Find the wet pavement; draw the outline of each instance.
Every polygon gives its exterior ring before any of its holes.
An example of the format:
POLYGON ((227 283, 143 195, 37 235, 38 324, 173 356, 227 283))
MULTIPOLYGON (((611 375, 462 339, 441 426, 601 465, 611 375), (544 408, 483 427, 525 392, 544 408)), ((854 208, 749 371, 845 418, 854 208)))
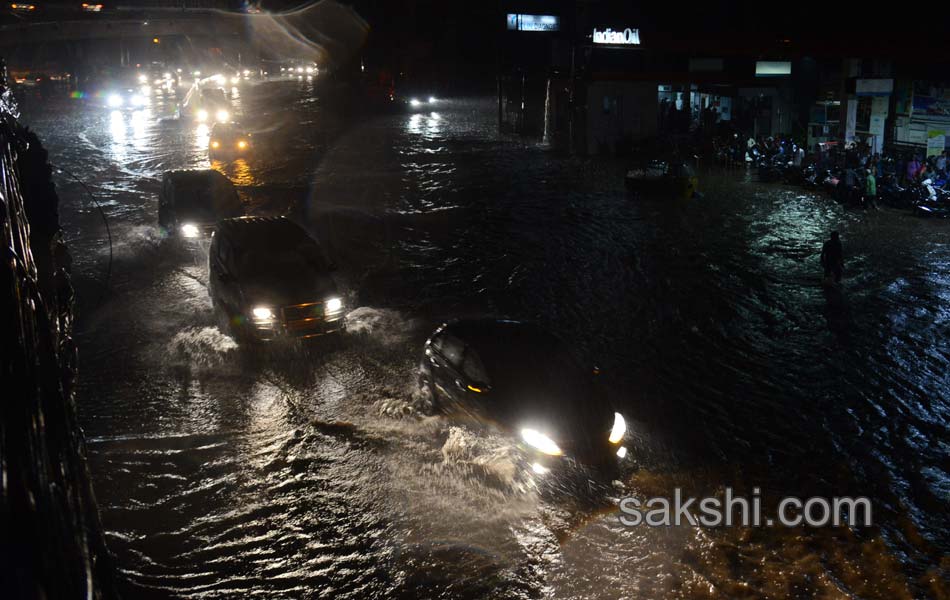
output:
POLYGON ((164 241, 157 229, 157 196, 164 170, 207 167, 208 129, 174 120, 174 100, 153 96, 150 110, 115 113, 82 101, 23 98, 24 122, 38 131, 55 165, 82 179, 98 199, 111 227, 111 251, 97 206, 66 171, 57 178, 80 298, 81 414, 103 520, 130 598, 154 597, 697 598, 723 597, 870 598, 947 597, 950 568, 950 245, 950 224, 890 211, 846 210, 820 194, 750 180, 742 174, 703 174, 701 201, 632 201, 623 191, 624 161, 562 156, 546 147, 496 133, 493 99, 448 99, 431 112, 344 116, 324 107, 312 82, 241 83, 232 100, 257 149, 248 160, 218 167, 228 174, 260 215, 291 210, 308 224, 340 266, 339 281, 351 310, 348 335, 303 349, 244 350, 217 330, 207 294, 204 250, 164 241), (574 345, 579 356, 602 370, 614 401, 627 416, 631 451, 619 483, 581 492, 520 471, 512 442, 425 412, 413 389, 421 344, 434 327, 447 318, 488 314, 537 321, 574 345), (631 528, 619 524, 617 503, 621 497, 671 496, 676 486, 693 496, 761 488, 764 507, 774 507, 781 496, 869 496, 874 506, 874 528, 631 528), (818 250, 832 228, 842 234, 847 262, 845 283, 837 292, 821 288, 818 250))

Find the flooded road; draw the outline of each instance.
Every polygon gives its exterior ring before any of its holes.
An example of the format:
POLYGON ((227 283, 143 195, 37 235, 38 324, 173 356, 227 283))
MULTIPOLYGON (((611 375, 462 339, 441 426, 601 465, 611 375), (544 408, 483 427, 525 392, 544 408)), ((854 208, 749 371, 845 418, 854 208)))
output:
POLYGON ((632 202, 623 191, 624 162, 561 156, 543 147, 497 134, 492 99, 447 99, 434 112, 347 117, 321 107, 318 92, 306 81, 241 84, 232 100, 258 151, 246 161, 220 167, 261 214, 291 210, 310 226, 340 266, 339 281, 351 311, 347 336, 306 349, 244 350, 217 330, 206 288, 206 255, 163 240, 157 229, 157 196, 164 170, 207 167, 208 129, 170 119, 174 102, 156 96, 145 112, 115 112, 74 101, 22 99, 24 122, 39 132, 60 172, 61 215, 74 256, 74 277, 80 296, 81 415, 103 519, 129 597, 710 598, 947 598, 950 589, 950 224, 887 211, 848 211, 819 194, 746 180, 741 174, 703 176, 704 199, 688 202, 632 202), (614 402, 627 416, 631 453, 619 481, 582 493, 518 470, 512 441, 472 432, 444 417, 426 414, 413 389, 423 339, 444 319, 477 315, 501 315, 538 322, 574 345, 579 356, 602 369, 614 402), (671 497, 676 486, 695 497, 761 488, 766 513, 784 496, 868 496, 874 508, 872 528, 759 528, 625 527, 616 507, 622 497, 671 497), (820 286, 818 250, 831 229, 840 230, 846 252, 846 281, 838 293, 820 286), (111 227, 112 250, 96 205, 69 173, 83 180, 98 199, 111 227))

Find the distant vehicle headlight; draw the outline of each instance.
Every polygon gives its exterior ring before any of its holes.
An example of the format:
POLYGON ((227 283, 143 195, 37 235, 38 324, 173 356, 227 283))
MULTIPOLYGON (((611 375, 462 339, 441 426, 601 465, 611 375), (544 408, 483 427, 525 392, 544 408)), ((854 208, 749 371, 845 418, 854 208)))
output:
POLYGON ((220 147, 220 143, 216 140, 213 140, 211 143, 211 147, 214 149, 218 149, 220 147))
POLYGON ((217 121, 221 122, 225 122, 229 120, 229 116, 230 116, 228 111, 223 109, 219 109, 216 113, 216 117, 217 121))
POLYGON ((438 100, 433 96, 431 96, 428 98, 428 102, 430 103, 434 103, 438 100))
POLYGON ((410 105, 416 107, 414 106, 419 106, 421 103, 418 99, 414 98, 411 98, 410 101, 410 105))
POLYGON ((189 238, 193 238, 198 237, 200 231, 196 225, 188 223, 181 226, 181 233, 184 237, 189 238))
POLYGON ((248 145, 247 141, 243 140, 239 140, 237 144, 238 149, 242 149, 240 150, 246 149, 248 145))
POLYGON ((141 75, 138 75, 138 79, 139 83, 143 83, 141 84, 147 83, 148 77, 147 79, 147 75, 143 74, 139 74, 141 75))
POLYGON ((230 78, 230 80, 232 84, 237 84, 240 82, 240 78, 236 76, 230 78))
POLYGON ((147 98, 140 94, 133 94, 130 99, 130 103, 134 106, 139 107, 146 105, 148 101, 147 98))
POLYGON ((528 428, 520 430, 523 439, 527 444, 545 454, 555 456, 559 456, 563 454, 561 450, 554 441, 547 436, 533 429, 528 428))
POLYGON ((620 413, 615 413, 615 419, 609 438, 609 442, 615 444, 619 443, 624 437, 626 429, 625 421, 623 417, 620 413))
POLYGON ((209 116, 208 111, 203 109, 199 109, 196 114, 196 117, 199 122, 206 122, 209 116))
POLYGON ((252 314, 255 319, 262 320, 270 320, 274 318, 274 313, 272 309, 268 307, 263 307, 259 306, 252 309, 252 314))
POLYGON ((107 98, 107 103, 109 107, 113 108, 117 108, 122 106, 124 102, 122 96, 116 93, 111 93, 107 98))
POLYGON ((343 301, 339 298, 332 298, 327 300, 325 304, 325 313, 334 313, 340 311, 343 307, 343 301))

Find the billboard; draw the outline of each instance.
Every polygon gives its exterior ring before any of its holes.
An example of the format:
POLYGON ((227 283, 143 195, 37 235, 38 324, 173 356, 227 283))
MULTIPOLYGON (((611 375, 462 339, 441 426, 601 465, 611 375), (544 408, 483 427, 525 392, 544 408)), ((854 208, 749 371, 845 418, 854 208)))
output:
POLYGON ((915 81, 913 85, 913 93, 911 101, 911 116, 914 121, 937 121, 944 122, 950 120, 950 88, 943 87, 943 85, 924 81, 915 81))
POLYGON ((756 61, 755 76, 758 77, 765 77, 786 76, 791 74, 791 61, 756 61))
POLYGON ((560 17, 551 15, 514 14, 508 13, 507 16, 507 30, 512 31, 555 32, 560 30, 560 17))
POLYGON ((855 94, 859 96, 888 96, 893 92, 894 86, 894 79, 857 79, 855 82, 855 94))

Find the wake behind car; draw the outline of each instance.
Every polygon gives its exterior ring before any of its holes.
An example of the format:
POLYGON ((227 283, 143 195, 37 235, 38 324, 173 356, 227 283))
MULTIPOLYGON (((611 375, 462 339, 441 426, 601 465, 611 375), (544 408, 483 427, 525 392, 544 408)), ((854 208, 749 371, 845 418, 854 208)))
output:
POLYGON ((344 305, 331 273, 335 268, 327 259, 320 245, 299 226, 283 217, 243 217, 221 221, 215 229, 209 253, 209 291, 216 313, 226 324, 226 329, 240 339, 251 341, 309 338, 339 331, 344 327, 344 305))
POLYGON ((228 178, 217 170, 199 170, 172 171, 164 173, 161 193, 160 191, 158 214, 159 224, 169 235, 187 238, 197 238, 209 236, 218 220, 244 215, 244 206, 234 186, 228 178))
POLYGON ((510 320, 473 319, 453 322, 439 327, 425 344, 419 371, 419 384, 439 411, 464 415, 515 438, 528 453, 534 472, 542 474, 568 460, 607 469, 613 468, 628 452, 622 444, 626 426, 622 415, 614 411, 594 381, 593 369, 583 369, 560 340, 534 325, 510 320))
POLYGON ((217 123, 212 127, 209 139, 209 160, 227 160, 247 156, 251 150, 251 138, 250 134, 241 129, 236 123, 217 123))

